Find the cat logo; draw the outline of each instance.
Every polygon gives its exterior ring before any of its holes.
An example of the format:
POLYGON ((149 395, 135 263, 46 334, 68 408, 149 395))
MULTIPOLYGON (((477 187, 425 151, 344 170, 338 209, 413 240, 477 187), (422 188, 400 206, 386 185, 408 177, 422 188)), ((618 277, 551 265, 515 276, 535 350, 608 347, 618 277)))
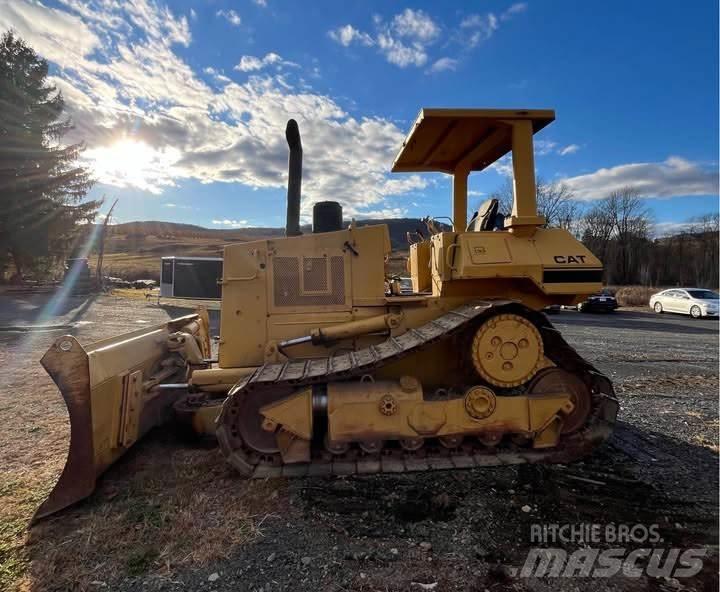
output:
POLYGON ((554 261, 559 264, 571 264, 569 263, 581 264, 585 263, 586 255, 574 255, 576 256, 570 255, 565 256, 563 255, 554 255, 554 261))

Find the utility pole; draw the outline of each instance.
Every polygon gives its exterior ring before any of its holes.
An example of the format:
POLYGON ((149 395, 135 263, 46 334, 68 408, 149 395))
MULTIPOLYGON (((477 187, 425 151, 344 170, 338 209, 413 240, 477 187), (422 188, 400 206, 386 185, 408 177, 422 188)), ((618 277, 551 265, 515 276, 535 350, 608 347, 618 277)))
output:
POLYGON ((102 287, 102 269, 104 253, 104 247, 107 229, 114 208, 118 201, 116 198, 104 220, 102 229, 99 237, 98 256, 96 270, 96 284, 98 287, 102 287))

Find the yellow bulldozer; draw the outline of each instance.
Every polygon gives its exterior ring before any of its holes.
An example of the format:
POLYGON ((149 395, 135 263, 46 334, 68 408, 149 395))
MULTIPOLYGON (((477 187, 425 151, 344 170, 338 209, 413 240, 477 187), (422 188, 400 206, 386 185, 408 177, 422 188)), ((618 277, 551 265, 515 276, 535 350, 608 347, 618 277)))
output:
POLYGON ((289 169, 286 237, 225 245, 219 341, 213 352, 206 311, 84 346, 71 336, 59 337, 41 361, 57 385, 70 411, 71 439, 67 461, 59 481, 34 517, 38 520, 91 494, 99 476, 152 427, 173 421, 217 438, 224 457, 245 477, 343 475, 478 467, 501 464, 572 461, 592 451, 610 435, 619 407, 610 381, 566 343, 541 310, 551 304, 571 305, 602 288, 602 263, 566 230, 548 227, 537 212, 533 136, 555 118, 553 110, 424 109, 420 112, 391 168, 396 172, 440 172, 452 175, 452 227, 427 219, 428 232, 413 238, 407 263, 413 290, 400 290, 385 269, 391 249, 387 225, 344 225, 341 206, 334 201, 314 204, 312 233, 300 234, 302 146, 296 121, 288 121, 289 169), (514 188, 512 212, 502 215, 495 200, 487 200, 467 222, 468 173, 484 169, 511 152, 514 188))

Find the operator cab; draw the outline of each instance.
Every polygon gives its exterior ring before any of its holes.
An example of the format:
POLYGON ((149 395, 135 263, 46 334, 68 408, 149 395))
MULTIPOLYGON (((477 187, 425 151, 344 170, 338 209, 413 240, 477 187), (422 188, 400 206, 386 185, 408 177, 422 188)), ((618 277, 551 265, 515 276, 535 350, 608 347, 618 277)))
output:
POLYGON ((466 229, 466 232, 475 232, 501 230, 504 228, 503 215, 499 213, 499 204, 498 200, 494 198, 490 198, 481 204, 477 211, 473 215, 466 229))
MULTIPOLYGON (((537 213, 533 139, 533 135, 555 120, 554 110, 435 109, 422 109, 393 163, 392 172, 440 172, 452 175, 452 219, 450 256, 439 259, 439 265, 452 270, 462 234, 499 231, 507 232, 516 237, 533 237, 538 227, 545 225, 545 218, 537 213), (507 154, 511 154, 513 173, 513 203, 511 212, 500 212, 498 199, 487 199, 467 222, 468 176, 472 172, 485 170, 507 154)), ((431 292, 431 273, 432 245, 446 231, 435 228, 434 219, 424 219, 431 236, 411 241, 408 267, 413 279, 413 293, 425 293, 431 292)), ((445 272, 445 279, 449 279, 452 272, 445 272)))

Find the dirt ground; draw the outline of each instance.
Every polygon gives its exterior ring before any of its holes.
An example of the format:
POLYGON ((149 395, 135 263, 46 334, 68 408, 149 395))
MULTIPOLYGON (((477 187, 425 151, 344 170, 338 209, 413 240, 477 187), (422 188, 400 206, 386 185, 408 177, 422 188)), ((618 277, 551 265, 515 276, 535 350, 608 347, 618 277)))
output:
MULTIPOLYGON (((497 467, 492 469, 397 475, 246 482, 236 477, 212 443, 187 442, 174 432, 155 431, 107 472, 92 498, 28 530, 26 523, 61 471, 68 445, 68 424, 64 404, 37 361, 54 339, 67 332, 85 343, 188 312, 183 306, 109 296, 53 303, 47 296, 0 296, 0 446, 3 470, 0 479, 0 589, 59 590, 416 590, 718 590, 718 322, 631 311, 599 316, 565 312, 550 317, 569 342, 613 380, 621 402, 620 423, 608 444, 587 460, 570 465, 497 467), (621 545, 604 540, 595 547, 705 549, 703 570, 691 578, 616 575, 608 579, 561 577, 521 577, 519 571, 534 544, 531 539, 533 525, 567 524, 656 525, 663 541, 621 545)), ((569 554, 584 545, 574 542, 539 546, 563 547, 569 554)))

